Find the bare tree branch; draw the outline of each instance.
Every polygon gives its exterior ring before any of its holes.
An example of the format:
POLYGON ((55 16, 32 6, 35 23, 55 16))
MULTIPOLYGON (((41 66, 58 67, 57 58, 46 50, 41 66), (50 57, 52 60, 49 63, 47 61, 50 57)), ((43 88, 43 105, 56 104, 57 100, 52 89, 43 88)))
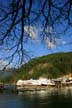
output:
POLYGON ((8 0, 6 0, 7 4, 4 3, 4 0, 1 0, 0 2, 3 2, 3 5, 0 5, 0 48, 2 51, 8 49, 10 55, 9 55, 4 58, 9 59, 9 64, 13 61, 15 56, 17 55, 18 59, 18 63, 23 63, 26 56, 30 57, 28 56, 30 55, 26 54, 27 52, 25 48, 25 41, 26 43, 28 39, 33 39, 29 35, 31 31, 31 26, 35 26, 41 25, 41 32, 40 30, 41 35, 40 39, 43 41, 45 41, 47 39, 55 44, 56 44, 56 38, 59 38, 59 35, 57 30, 56 33, 51 33, 47 31, 47 28, 50 27, 54 30, 55 29, 56 31, 55 25, 57 24, 61 24, 63 27, 63 23, 68 23, 66 24, 65 24, 65 28, 63 30, 64 34, 67 31, 70 26, 72 26, 72 0, 67 0, 63 1, 53 0, 11 0, 8 4, 8 0), (25 28, 27 25, 28 27, 28 33, 26 33, 25 28))

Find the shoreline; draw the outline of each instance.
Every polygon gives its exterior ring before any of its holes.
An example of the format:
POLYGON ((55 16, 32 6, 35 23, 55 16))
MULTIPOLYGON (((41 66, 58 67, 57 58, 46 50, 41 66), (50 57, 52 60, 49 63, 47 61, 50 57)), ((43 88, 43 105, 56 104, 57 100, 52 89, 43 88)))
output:
POLYGON ((66 87, 72 87, 72 84, 62 84, 61 86, 49 85, 28 85, 18 86, 15 84, 5 84, 1 85, 0 83, 0 92, 5 91, 3 90, 8 90, 16 92, 21 91, 39 91, 44 90, 44 91, 49 89, 50 88, 56 88, 60 89, 66 87))

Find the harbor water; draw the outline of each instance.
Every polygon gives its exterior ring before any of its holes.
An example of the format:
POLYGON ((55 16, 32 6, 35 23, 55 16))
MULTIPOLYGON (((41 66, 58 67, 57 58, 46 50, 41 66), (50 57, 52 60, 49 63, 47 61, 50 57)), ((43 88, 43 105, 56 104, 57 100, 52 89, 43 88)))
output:
POLYGON ((65 87, 61 88, 57 89, 59 88, 49 88, 48 90, 32 91, 17 92, 13 92, 7 91, 0 92, 0 108, 72 108, 72 87, 65 87))

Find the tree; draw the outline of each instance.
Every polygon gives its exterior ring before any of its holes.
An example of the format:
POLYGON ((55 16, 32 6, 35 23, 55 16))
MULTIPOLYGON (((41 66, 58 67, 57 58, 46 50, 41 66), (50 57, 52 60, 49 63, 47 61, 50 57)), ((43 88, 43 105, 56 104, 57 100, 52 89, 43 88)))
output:
POLYGON ((8 65, 13 61, 16 56, 17 56, 17 62, 21 64, 24 63, 25 58, 28 57, 29 57, 28 52, 26 50, 24 45, 29 39, 36 40, 36 38, 34 32, 36 33, 35 29, 40 25, 39 28, 40 36, 37 38, 40 39, 45 43, 48 44, 49 47, 55 47, 53 46, 57 44, 57 39, 61 38, 60 37, 59 34, 67 31, 72 25, 72 0, 0 0, 0 51, 7 51, 9 54, 2 58, 2 56, 0 59, 7 59, 9 60, 8 65), (56 30, 58 24, 60 24, 62 31, 58 30, 56 30))

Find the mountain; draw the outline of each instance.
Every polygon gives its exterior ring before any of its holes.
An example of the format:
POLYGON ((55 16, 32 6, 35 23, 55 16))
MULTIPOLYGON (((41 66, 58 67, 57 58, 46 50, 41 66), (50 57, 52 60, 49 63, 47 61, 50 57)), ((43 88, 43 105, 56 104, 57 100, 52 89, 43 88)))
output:
POLYGON ((23 65, 19 68, 15 70, 14 75, 9 79, 8 78, 8 82, 10 79, 10 81, 15 82, 20 79, 31 79, 29 78, 38 79, 40 77, 52 78, 56 78, 67 74, 72 73, 72 52, 68 52, 66 53, 60 52, 62 53, 57 53, 44 56, 30 60, 29 62, 23 65))
POLYGON ((0 80, 10 77, 12 77, 12 76, 14 73, 14 68, 8 68, 4 70, 0 70, 0 80))

